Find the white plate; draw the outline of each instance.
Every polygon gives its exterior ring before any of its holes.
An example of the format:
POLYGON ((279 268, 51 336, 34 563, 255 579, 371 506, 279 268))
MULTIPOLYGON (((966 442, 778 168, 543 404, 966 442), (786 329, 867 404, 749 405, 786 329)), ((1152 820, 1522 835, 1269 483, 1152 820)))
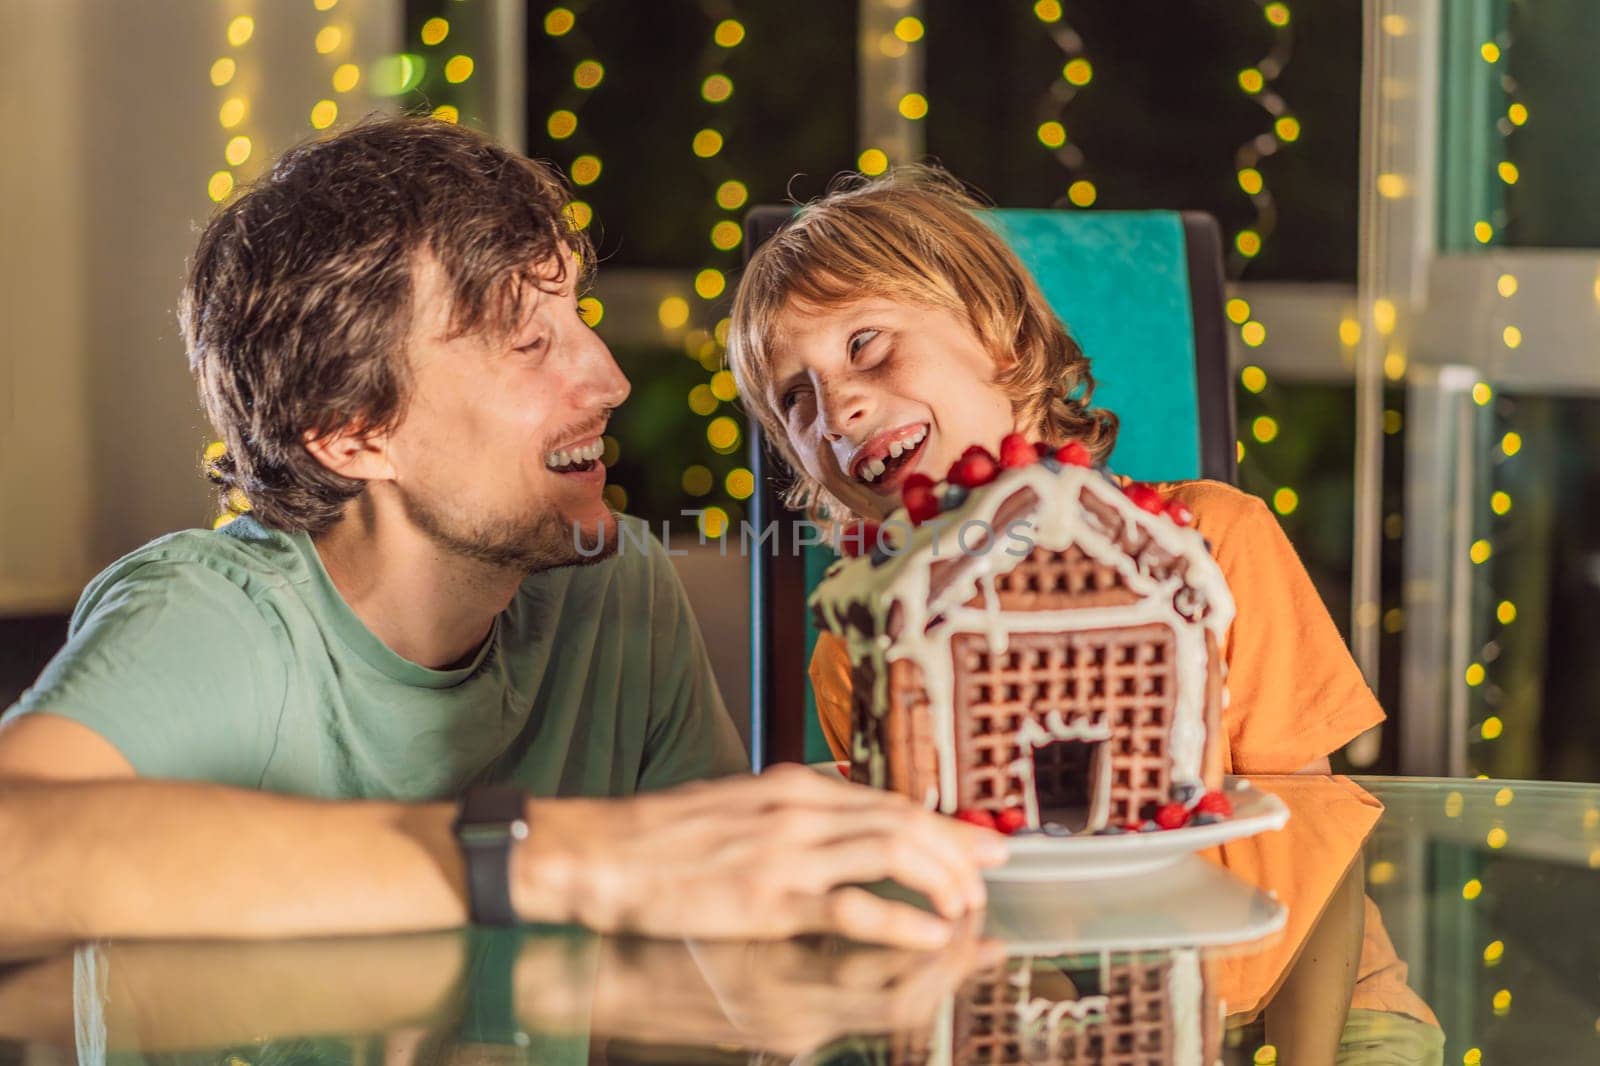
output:
MULTIPOLYGON (((1252 788, 1246 780, 1228 777, 1223 787, 1233 806, 1233 815, 1217 823, 1162 831, 1102 836, 1086 835, 1055 837, 1036 835, 1009 837, 1010 857, 1006 865, 985 871, 986 880, 997 882, 1086 881, 1145 876, 1196 852, 1230 841, 1284 827, 1290 814, 1279 798, 1252 788)), ((826 776, 844 780, 836 763, 814 763, 811 768, 826 776)))

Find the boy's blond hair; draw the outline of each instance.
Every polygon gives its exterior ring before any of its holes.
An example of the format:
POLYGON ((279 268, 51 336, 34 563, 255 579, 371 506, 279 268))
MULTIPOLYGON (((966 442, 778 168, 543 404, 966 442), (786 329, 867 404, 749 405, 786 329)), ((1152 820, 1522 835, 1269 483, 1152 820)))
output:
POLYGON ((821 519, 849 519, 849 510, 804 472, 788 443, 781 414, 771 405, 770 369, 776 324, 792 300, 817 306, 872 297, 901 300, 963 316, 999 366, 996 383, 1010 395, 1020 426, 1031 426, 1047 442, 1081 441, 1098 460, 1112 450, 1118 429, 1115 415, 1091 406, 1094 383, 1087 359, 1007 243, 974 213, 982 206, 947 171, 911 165, 872 179, 850 174, 805 207, 753 255, 737 291, 726 353, 745 405, 796 477, 784 499, 790 507, 821 519))

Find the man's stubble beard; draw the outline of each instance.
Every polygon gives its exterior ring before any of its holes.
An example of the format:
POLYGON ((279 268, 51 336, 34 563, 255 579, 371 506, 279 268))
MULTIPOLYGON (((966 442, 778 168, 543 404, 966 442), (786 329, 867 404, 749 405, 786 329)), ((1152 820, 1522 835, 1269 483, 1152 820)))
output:
POLYGON ((405 500, 408 516, 422 532, 442 548, 454 554, 501 569, 527 574, 556 567, 597 564, 618 553, 619 534, 614 520, 608 531, 597 536, 591 526, 578 531, 556 510, 550 509, 518 517, 498 516, 474 519, 410 496, 405 500))

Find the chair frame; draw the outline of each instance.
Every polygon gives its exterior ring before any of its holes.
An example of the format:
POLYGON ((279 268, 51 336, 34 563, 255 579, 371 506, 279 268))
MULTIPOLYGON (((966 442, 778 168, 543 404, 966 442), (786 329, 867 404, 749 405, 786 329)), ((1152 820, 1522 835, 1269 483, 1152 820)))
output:
MULTIPOLYGON (((758 547, 750 554, 751 608, 750 739, 752 763, 757 770, 773 762, 798 762, 804 759, 807 670, 803 654, 807 635, 804 545, 797 543, 795 515, 782 504, 780 486, 789 473, 753 420, 748 431, 748 458, 757 488, 751 499, 751 519, 757 530, 775 529, 771 551, 758 547)), ((1237 476, 1235 399, 1229 364, 1229 335, 1224 315, 1224 288, 1220 228, 1213 217, 1200 212, 1181 212, 1194 339, 1200 446, 1200 477, 1234 484, 1237 476)), ((744 218, 744 261, 794 215, 794 205, 763 205, 752 208, 744 218)))

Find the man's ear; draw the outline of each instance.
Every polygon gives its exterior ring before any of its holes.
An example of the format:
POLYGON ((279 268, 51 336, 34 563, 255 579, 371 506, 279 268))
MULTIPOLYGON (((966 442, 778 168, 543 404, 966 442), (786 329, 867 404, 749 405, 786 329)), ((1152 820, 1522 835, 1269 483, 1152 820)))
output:
POLYGON ((309 453, 328 470, 347 478, 367 481, 392 480, 395 475, 389 452, 389 438, 386 433, 371 430, 359 425, 354 425, 320 435, 308 430, 302 437, 303 444, 309 453))

